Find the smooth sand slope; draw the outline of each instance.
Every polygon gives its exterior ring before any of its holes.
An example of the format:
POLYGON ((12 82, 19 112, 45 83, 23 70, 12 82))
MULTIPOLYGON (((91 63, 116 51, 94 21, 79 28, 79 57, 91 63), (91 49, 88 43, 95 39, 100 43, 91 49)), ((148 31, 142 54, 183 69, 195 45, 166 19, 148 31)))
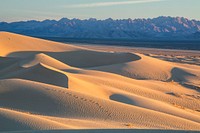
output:
POLYGON ((124 131, 131 132, 184 132, 176 130, 185 130, 196 131, 200 130, 200 66, 196 65, 175 63, 162 60, 142 54, 129 52, 123 52, 103 51, 65 44, 48 41, 5 32, 0 32, 0 131, 25 132, 30 132, 38 130, 47 130, 42 132, 100 132, 120 132, 124 131), (131 130, 113 130, 115 129, 133 129, 131 130))

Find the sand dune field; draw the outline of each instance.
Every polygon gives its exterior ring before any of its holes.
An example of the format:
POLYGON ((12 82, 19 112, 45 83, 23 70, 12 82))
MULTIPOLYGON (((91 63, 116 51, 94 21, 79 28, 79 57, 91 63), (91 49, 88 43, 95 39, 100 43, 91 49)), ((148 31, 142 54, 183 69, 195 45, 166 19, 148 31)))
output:
POLYGON ((184 59, 183 55, 167 55, 163 52, 157 53, 152 53, 136 51, 129 51, 122 48, 114 49, 102 45, 103 48, 66 44, 48 41, 20 35, 6 32, 0 32, 0 132, 29 132, 41 130, 46 130, 42 132, 98 132, 142 132, 187 132, 200 131, 200 67, 198 60, 194 61, 192 57, 199 59, 200 53, 194 53, 195 57, 191 54, 191 60, 180 62, 172 59, 180 57, 184 59), (114 129, 120 129, 115 131, 114 129))

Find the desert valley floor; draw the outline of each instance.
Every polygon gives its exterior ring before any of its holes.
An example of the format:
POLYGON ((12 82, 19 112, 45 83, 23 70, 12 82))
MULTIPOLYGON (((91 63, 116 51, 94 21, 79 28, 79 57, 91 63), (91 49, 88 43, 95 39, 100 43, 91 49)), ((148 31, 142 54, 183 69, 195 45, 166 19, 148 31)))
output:
POLYGON ((21 132, 45 130, 53 133, 65 131, 74 132, 116 132, 121 131, 134 132, 143 132, 147 131, 152 132, 179 132, 178 130, 200 131, 200 52, 187 51, 175 51, 159 50, 137 49, 119 48, 100 46, 96 47, 65 44, 38 39, 20 35, 4 32, 0 32, 0 131, 4 132, 15 131, 21 132))

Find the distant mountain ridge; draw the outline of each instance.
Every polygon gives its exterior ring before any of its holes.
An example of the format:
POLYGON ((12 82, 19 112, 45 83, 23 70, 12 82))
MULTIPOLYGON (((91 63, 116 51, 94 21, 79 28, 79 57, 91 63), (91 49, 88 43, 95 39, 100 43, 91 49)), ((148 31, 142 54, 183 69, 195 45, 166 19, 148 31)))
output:
POLYGON ((36 20, 28 21, 14 22, 10 23, 4 22, 0 22, 0 31, 5 31, 17 33, 26 35, 44 37, 57 37, 76 38, 105 39, 138 39, 136 40, 144 39, 148 39, 152 40, 156 39, 173 40, 173 39, 180 40, 189 40, 187 39, 196 40, 200 40, 200 21, 194 20, 190 20, 186 18, 180 17, 166 17, 162 16, 157 18, 149 19, 126 19, 114 20, 110 18, 103 20, 99 20, 92 18, 84 20, 63 18, 58 21, 54 20, 34 21, 36 20))

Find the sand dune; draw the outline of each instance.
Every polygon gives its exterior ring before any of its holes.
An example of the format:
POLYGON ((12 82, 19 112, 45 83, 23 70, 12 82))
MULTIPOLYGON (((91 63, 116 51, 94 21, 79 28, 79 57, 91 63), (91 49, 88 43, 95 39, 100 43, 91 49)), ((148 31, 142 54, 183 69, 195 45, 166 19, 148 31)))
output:
MULTIPOLYGON (((114 129, 125 129, 130 128, 134 130, 124 130, 128 132, 170 132, 173 128, 173 132, 177 130, 200 130, 200 96, 199 92, 200 86, 200 66, 166 61, 138 53, 128 52, 109 52, 54 42, 4 32, 0 32, 0 117, 0 131, 21 131, 49 130, 43 132, 54 132, 54 130, 70 132, 74 129, 114 129), (149 129, 147 130, 136 130, 137 129, 149 129), (149 130, 151 129, 160 129, 158 130, 149 130)), ((90 132, 98 132, 98 130, 84 130, 90 132)), ((109 130, 103 130, 102 131, 109 132, 109 130)))
POLYGON ((59 43, 52 42, 44 40, 32 38, 30 37, 26 37, 19 35, 14 34, 5 32, 1 32, 0 34, 1 38, 0 55, 1 56, 7 56, 12 57, 19 56, 24 57, 25 54, 29 55, 34 53, 47 52, 55 52, 68 51, 72 51, 78 49, 74 46, 68 45, 67 46, 63 44, 59 43), (19 53, 24 52, 26 53, 21 54, 19 53))

